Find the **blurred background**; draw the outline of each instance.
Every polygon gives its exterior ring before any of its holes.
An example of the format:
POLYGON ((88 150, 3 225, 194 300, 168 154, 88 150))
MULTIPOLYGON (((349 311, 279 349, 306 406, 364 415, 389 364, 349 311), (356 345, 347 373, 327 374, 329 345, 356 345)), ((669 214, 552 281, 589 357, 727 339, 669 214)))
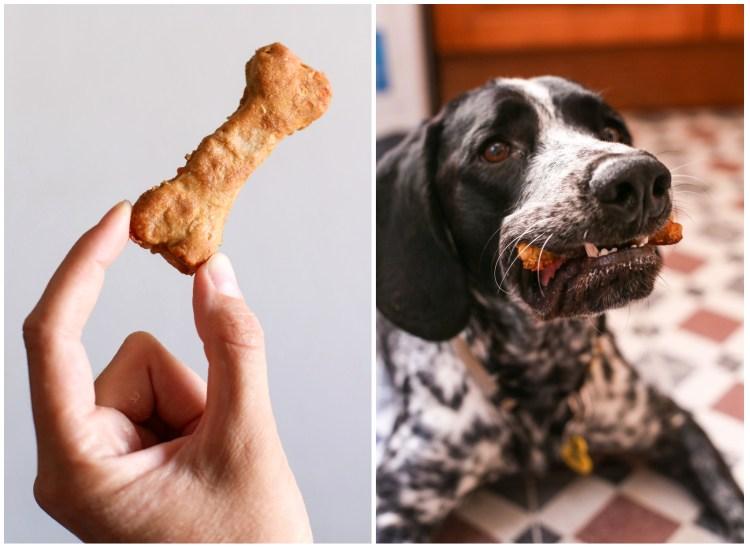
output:
MULTIPOLYGON (((694 413, 726 458, 740 484, 743 476, 743 183, 743 5, 523 5, 377 6, 377 132, 380 144, 411 128, 460 92, 499 76, 527 77, 551 74, 573 79, 602 94, 609 103, 624 114, 637 146, 655 153, 672 171, 677 219, 684 225, 684 241, 663 251, 665 266, 656 288, 648 299, 608 314, 609 323, 619 337, 619 347, 642 375, 694 413)), ((436 540, 447 542, 720 542, 714 519, 675 482, 641 465, 615 460, 598 466, 593 476, 580 477, 568 470, 553 471, 531 499, 524 479, 506 480, 473 493, 446 524, 436 540)))
MULTIPOLYGON (((172 176, 188 154, 234 110, 245 86, 244 65, 257 48, 279 40, 306 63, 327 73, 334 95, 328 112, 310 127, 284 140, 250 178, 228 217, 221 250, 230 256, 246 299, 264 325, 272 400, 283 445, 306 501, 315 539, 322 542, 367 542, 370 538, 370 271, 371 19, 369 6, 5 6, 5 352, 4 483, 5 542, 71 542, 77 539, 39 509, 32 495, 36 454, 21 326, 53 272, 76 239, 120 199, 135 200, 145 190, 172 176)), ((130 243, 108 272, 102 294, 82 337, 96 375, 109 362, 125 337, 135 330, 146 330, 206 379, 206 359, 194 326, 191 299, 193 279, 178 272, 162 258, 130 243)))
POLYGON ((444 103, 465 90, 498 76, 530 77, 551 74, 563 76, 605 94, 610 104, 620 109, 661 109, 666 107, 741 106, 743 101, 743 5, 478 5, 382 5, 377 7, 378 61, 377 129, 379 134, 411 127, 412 122, 434 112, 444 103))

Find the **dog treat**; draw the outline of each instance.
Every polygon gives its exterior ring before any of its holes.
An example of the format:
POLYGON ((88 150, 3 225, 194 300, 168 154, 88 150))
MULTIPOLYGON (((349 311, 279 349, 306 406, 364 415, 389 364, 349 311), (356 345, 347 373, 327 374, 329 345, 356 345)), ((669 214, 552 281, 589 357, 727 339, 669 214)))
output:
POLYGON ((521 260, 524 269, 534 271, 542 271, 559 260, 559 258, 554 254, 548 251, 543 251, 537 247, 531 246, 525 243, 519 243, 516 247, 518 251, 518 256, 521 260))
POLYGON ((153 253, 159 253, 171 264, 185 274, 191 274, 215 253, 221 243, 224 223, 237 195, 247 179, 284 137, 311 124, 326 111, 331 97, 330 85, 324 74, 305 65, 285 46, 275 43, 258 49, 245 67, 246 86, 237 110, 212 134, 204 138, 193 153, 186 156, 187 164, 177 170, 177 176, 143 193, 133 206, 130 231, 132 240, 153 253))
MULTIPOLYGON (((524 243, 520 243, 516 246, 518 253, 518 257, 521 261, 524 269, 532 271, 543 271, 559 262, 561 262, 565 259, 550 252, 524 243)), ((654 245, 671 245, 680 242, 682 238, 682 226, 670 218, 664 226, 648 237, 647 244, 654 245)), ((587 246, 593 246, 588 243, 587 246)))
POLYGON ((675 244, 682 239, 682 225, 670 219, 663 227, 649 237, 648 244, 657 245, 668 245, 675 244))

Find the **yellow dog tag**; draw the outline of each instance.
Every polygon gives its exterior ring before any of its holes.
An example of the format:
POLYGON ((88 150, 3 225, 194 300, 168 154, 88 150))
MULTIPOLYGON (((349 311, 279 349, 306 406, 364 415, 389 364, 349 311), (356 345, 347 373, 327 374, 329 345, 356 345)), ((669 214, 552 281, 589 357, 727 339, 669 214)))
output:
POLYGON ((569 468, 578 473, 584 475, 590 474, 593 468, 593 463, 588 451, 588 446, 586 441, 581 435, 573 435, 568 438, 561 448, 561 458, 569 468))

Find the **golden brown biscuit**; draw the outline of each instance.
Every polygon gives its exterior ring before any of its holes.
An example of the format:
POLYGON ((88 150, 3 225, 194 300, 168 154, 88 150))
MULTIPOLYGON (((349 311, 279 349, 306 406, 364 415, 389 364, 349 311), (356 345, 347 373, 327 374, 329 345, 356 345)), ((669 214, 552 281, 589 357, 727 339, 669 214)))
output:
POLYGON ((191 274, 215 253, 221 242, 225 220, 238 193, 247 179, 284 137, 309 125, 326 111, 331 97, 330 84, 323 74, 305 65, 285 46, 275 43, 258 49, 245 68, 246 86, 238 108, 213 134, 203 139, 196 150, 186 157, 187 165, 177 170, 177 176, 145 192, 133 206, 130 231, 132 240, 164 258, 183 273, 191 274))
POLYGON ((546 250, 542 251, 540 248, 529 245, 525 243, 520 243, 517 245, 518 257, 521 259, 524 269, 534 271, 541 271, 548 267, 560 259, 559 257, 552 253, 546 250))
POLYGON ((648 244, 657 245, 668 245, 675 244, 682 239, 682 225, 670 219, 663 227, 649 237, 648 244))
MULTIPOLYGON (((563 259, 553 253, 525 243, 520 243, 516 246, 518 253, 518 257, 521 261, 524 269, 532 271, 541 271, 563 259)), ((682 239, 682 225, 669 218, 666 224, 654 233, 648 239, 648 244, 655 245, 668 245, 675 244, 682 239)))

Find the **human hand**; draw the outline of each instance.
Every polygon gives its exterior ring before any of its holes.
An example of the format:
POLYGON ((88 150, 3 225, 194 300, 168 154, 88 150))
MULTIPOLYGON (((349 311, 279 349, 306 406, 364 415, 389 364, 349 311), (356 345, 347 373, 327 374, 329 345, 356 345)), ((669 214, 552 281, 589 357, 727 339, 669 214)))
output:
POLYGON ((215 254, 195 275, 193 298, 195 321, 209 364, 208 384, 171 354, 153 337, 145 333, 130 334, 108 366, 95 381, 80 336, 102 287, 106 268, 118 257, 128 240, 130 205, 124 201, 108 212, 100 222, 80 238, 55 273, 24 326, 38 454, 38 470, 33 492, 42 509, 86 542, 155 542, 178 541, 209 542, 309 542, 312 538, 304 503, 278 437, 268 391, 262 327, 244 303, 228 258, 215 254))

